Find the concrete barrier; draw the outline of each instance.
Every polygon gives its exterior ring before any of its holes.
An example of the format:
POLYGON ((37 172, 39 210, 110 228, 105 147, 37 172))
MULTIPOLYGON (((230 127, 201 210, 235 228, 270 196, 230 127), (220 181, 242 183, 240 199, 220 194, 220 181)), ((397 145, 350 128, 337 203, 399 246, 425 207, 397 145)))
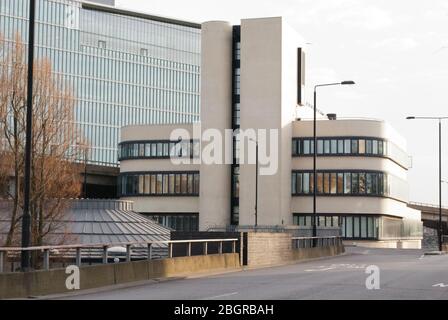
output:
MULTIPOLYGON (((161 260, 141 261, 102 265, 84 266, 80 268, 80 289, 88 289, 152 279, 156 278, 181 276, 209 271, 225 269, 236 269, 240 267, 240 263, 239 254, 234 253, 229 254, 201 256, 181 257, 161 260)), ((65 272, 65 269, 56 269, 48 271, 36 271, 24 273, 0 273, 0 299, 21 298, 70 292, 65 285, 66 280, 68 276, 65 272)))
POLYGON ((317 258, 324 257, 333 256, 341 254, 345 252, 344 246, 342 245, 337 245, 333 246, 329 246, 312 248, 306 248, 294 249, 292 255, 292 259, 295 260, 300 260, 317 258))

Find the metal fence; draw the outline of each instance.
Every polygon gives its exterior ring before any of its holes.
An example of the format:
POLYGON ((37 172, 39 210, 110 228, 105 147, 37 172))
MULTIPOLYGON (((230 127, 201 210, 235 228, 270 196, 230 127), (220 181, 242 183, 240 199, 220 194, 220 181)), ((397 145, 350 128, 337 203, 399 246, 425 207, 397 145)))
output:
MULTIPOLYGON (((87 261, 90 264, 94 263, 105 264, 113 262, 117 262, 148 259, 151 260, 165 258, 154 254, 154 248, 166 246, 168 251, 167 258, 173 258, 173 245, 184 245, 186 248, 184 256, 192 256, 192 245, 202 245, 202 255, 230 253, 235 253, 238 239, 234 238, 232 239, 209 239, 187 240, 175 240, 144 242, 133 242, 102 244, 85 244, 50 246, 30 247, 26 248, 10 247, 0 247, 0 272, 5 272, 5 264, 8 262, 12 263, 20 259, 20 253, 23 251, 30 251, 34 254, 34 258, 38 261, 39 269, 50 270, 52 265, 59 265, 67 263, 73 263, 78 266, 82 265, 83 261, 87 261), (212 250, 209 249, 209 243, 215 244, 216 249, 212 250), (232 245, 225 246, 226 242, 232 245)), ((11 272, 15 271, 13 267, 11 272)))
POLYGON ((292 248, 295 249, 307 248, 320 247, 334 246, 338 245, 342 245, 342 237, 336 236, 333 236, 329 237, 293 237, 292 240, 292 248))

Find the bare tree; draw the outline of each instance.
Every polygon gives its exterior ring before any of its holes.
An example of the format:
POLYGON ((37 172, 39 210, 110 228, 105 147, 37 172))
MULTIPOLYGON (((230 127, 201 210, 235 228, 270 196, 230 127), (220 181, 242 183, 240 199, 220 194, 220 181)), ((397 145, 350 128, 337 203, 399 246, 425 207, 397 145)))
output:
MULTIPOLYGON (((70 199, 79 197, 81 189, 81 173, 82 167, 77 161, 82 158, 88 146, 79 133, 74 122, 74 114, 75 100, 71 90, 60 77, 56 76, 52 70, 50 60, 41 59, 34 62, 32 148, 30 212, 31 213, 32 245, 41 245, 45 243, 45 237, 58 228, 64 228, 59 223, 70 199)), ((26 118, 26 94, 27 64, 24 47, 20 37, 16 36, 14 43, 1 39, 0 62, 0 182, 3 186, 4 195, 13 202, 10 218, 11 222, 5 245, 13 245, 22 216, 24 160, 26 118)))

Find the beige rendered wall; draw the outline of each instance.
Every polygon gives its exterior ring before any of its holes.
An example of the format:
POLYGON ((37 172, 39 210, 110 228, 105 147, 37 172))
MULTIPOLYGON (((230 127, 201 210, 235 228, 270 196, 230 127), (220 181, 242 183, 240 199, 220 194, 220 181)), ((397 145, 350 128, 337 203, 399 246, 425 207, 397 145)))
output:
MULTIPOLYGON (((220 131, 224 138, 224 129, 231 129, 232 99, 232 27, 228 22, 216 21, 202 23, 201 40, 201 125, 202 132, 208 129, 215 129, 220 131)), ((206 230, 210 227, 217 226, 225 226, 230 224, 230 191, 231 165, 225 164, 224 157, 220 164, 202 164, 200 170, 200 181, 199 226, 200 230, 206 230)), ((202 141, 202 150, 211 142, 202 141)))
POLYGON ((120 199, 125 200, 133 201, 134 205, 134 211, 141 213, 199 213, 199 201, 198 197, 168 197, 146 196, 142 196, 140 197, 124 197, 120 199))
MULTIPOLYGON (((350 197, 346 196, 336 197, 327 196, 325 197, 317 197, 317 212, 321 213, 336 214, 370 214, 375 215, 382 214, 405 218, 421 220, 421 212, 417 210, 410 208, 404 203, 389 198, 373 197, 350 197)), ((292 198, 292 213, 313 213, 312 200, 312 196, 297 196, 292 198)))
MULTIPOLYGON (((317 168, 341 170, 349 169, 366 170, 379 170, 390 174, 399 179, 389 180, 390 196, 402 201, 397 201, 393 199, 374 197, 318 197, 317 204, 317 211, 323 213, 340 214, 349 213, 372 214, 383 214, 412 219, 420 219, 421 212, 407 207, 408 195, 407 171, 404 167, 405 163, 399 162, 402 166, 387 158, 373 157, 350 157, 326 156, 317 158, 317 168)), ((358 119, 338 120, 334 121, 322 120, 317 122, 317 136, 363 136, 383 138, 392 142, 404 152, 406 151, 406 142, 393 128, 384 121, 358 119)), ((312 213, 312 196, 301 196, 292 198, 292 213, 312 213)), ((313 121, 294 121, 293 137, 312 137, 313 121)), ((292 163, 293 170, 313 170, 313 157, 294 157, 292 163)), ((393 160, 398 160, 392 155, 393 160)))
MULTIPOLYGON (((173 197, 141 196, 139 197, 124 197, 121 199, 133 201, 135 211, 143 213, 173 213, 177 212, 184 213, 199 213, 199 197, 173 197)), ((193 139, 193 125, 181 125, 145 125, 127 126, 121 129, 121 142, 128 141, 165 140, 178 139, 170 136, 175 129, 184 129, 193 139)), ((133 172, 164 171, 199 171, 201 165, 192 163, 190 164, 175 164, 169 159, 133 159, 120 161, 120 173, 133 172)))
POLYGON ((128 141, 149 140, 170 140, 171 133, 175 130, 182 129, 189 133, 192 139, 193 137, 193 124, 171 124, 167 125, 138 125, 126 126, 121 129, 121 137, 120 142, 128 141))
MULTIPOLYGON (((292 120, 294 119, 297 102, 297 50, 301 45, 299 38, 286 24, 282 17, 250 19, 241 21, 241 129, 279 129, 278 145, 279 149, 278 170, 274 175, 260 175, 259 180, 258 225, 271 225, 292 224, 292 218, 290 207, 291 197, 290 193, 292 120)), ((240 225, 252 225, 254 221, 255 183, 255 164, 241 164, 240 169, 240 225)))

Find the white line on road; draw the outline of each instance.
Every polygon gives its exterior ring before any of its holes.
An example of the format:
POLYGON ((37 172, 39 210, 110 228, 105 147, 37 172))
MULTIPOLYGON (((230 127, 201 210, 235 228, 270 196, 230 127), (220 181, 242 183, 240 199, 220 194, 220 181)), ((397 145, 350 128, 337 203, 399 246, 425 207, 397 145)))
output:
POLYGON ((219 298, 230 296, 238 294, 238 292, 234 292, 230 293, 214 296, 202 299, 203 300, 209 300, 219 298))
POLYGON ((434 284, 433 287, 439 287, 443 288, 448 287, 448 284, 440 283, 436 284, 434 284))
POLYGON ((303 270, 306 272, 311 272, 322 271, 326 271, 335 269, 335 267, 327 267, 329 268, 315 269, 309 269, 303 270))

